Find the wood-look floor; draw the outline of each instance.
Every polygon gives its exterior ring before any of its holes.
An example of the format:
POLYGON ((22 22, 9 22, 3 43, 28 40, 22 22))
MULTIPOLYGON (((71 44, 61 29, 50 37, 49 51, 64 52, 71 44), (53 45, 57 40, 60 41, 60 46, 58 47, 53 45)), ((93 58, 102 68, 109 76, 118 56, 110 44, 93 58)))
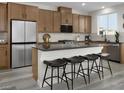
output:
MULTIPOLYGON (((74 81, 74 89, 77 90, 123 90, 124 88, 124 65, 122 64, 111 62, 111 64, 113 72, 113 76, 110 75, 109 71, 105 70, 105 78, 101 80, 100 81, 97 75, 98 74, 92 74, 91 79, 91 84, 87 85, 87 87, 84 83, 84 80, 81 78, 76 78, 74 81)), ((31 71, 31 67, 25 67, 27 68, 13 69, 15 70, 5 71, 0 71, 0 89, 8 89, 6 88, 10 89, 7 87, 15 87, 12 89, 23 90, 47 90, 51 89, 49 87, 39 88, 37 84, 32 78, 31 75, 32 77, 31 71)), ((54 87, 55 90, 66 90, 67 88, 65 83, 60 83, 62 84, 55 84, 54 87)), ((69 81, 69 85, 71 86, 71 84, 69 81)))

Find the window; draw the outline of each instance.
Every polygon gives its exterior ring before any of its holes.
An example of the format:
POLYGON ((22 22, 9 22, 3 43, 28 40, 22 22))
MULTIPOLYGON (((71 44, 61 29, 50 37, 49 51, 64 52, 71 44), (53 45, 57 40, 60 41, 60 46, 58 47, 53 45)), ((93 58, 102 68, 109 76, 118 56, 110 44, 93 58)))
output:
POLYGON ((114 35, 117 30, 117 13, 113 13, 111 14, 107 14, 98 16, 98 34, 101 35, 106 35, 104 34, 109 35, 114 35))

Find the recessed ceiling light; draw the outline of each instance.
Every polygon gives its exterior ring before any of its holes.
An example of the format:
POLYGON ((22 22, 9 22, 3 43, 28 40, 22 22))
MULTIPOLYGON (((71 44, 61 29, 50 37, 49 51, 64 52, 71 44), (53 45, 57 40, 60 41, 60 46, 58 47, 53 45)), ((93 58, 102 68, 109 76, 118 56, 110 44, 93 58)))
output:
POLYGON ((102 6, 102 10, 103 9, 106 7, 102 6))
POLYGON ((86 4, 87 3, 82 3, 82 6, 85 6, 86 4))

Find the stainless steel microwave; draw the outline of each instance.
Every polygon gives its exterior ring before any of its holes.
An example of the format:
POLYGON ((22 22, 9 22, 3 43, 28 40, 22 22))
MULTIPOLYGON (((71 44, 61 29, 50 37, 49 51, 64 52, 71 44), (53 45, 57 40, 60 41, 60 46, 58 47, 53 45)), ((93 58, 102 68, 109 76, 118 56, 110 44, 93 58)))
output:
POLYGON ((72 33, 73 32, 73 28, 72 25, 61 25, 61 32, 64 33, 72 33))

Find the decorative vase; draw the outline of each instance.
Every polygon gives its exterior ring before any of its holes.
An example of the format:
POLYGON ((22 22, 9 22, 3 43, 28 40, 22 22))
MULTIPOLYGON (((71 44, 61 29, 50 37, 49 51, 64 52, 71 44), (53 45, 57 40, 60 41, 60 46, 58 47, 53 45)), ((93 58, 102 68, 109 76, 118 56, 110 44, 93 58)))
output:
POLYGON ((50 43, 43 43, 43 48, 48 49, 50 48, 50 43))
POLYGON ((46 34, 43 35, 43 39, 44 43, 49 43, 50 35, 46 33, 46 34))

